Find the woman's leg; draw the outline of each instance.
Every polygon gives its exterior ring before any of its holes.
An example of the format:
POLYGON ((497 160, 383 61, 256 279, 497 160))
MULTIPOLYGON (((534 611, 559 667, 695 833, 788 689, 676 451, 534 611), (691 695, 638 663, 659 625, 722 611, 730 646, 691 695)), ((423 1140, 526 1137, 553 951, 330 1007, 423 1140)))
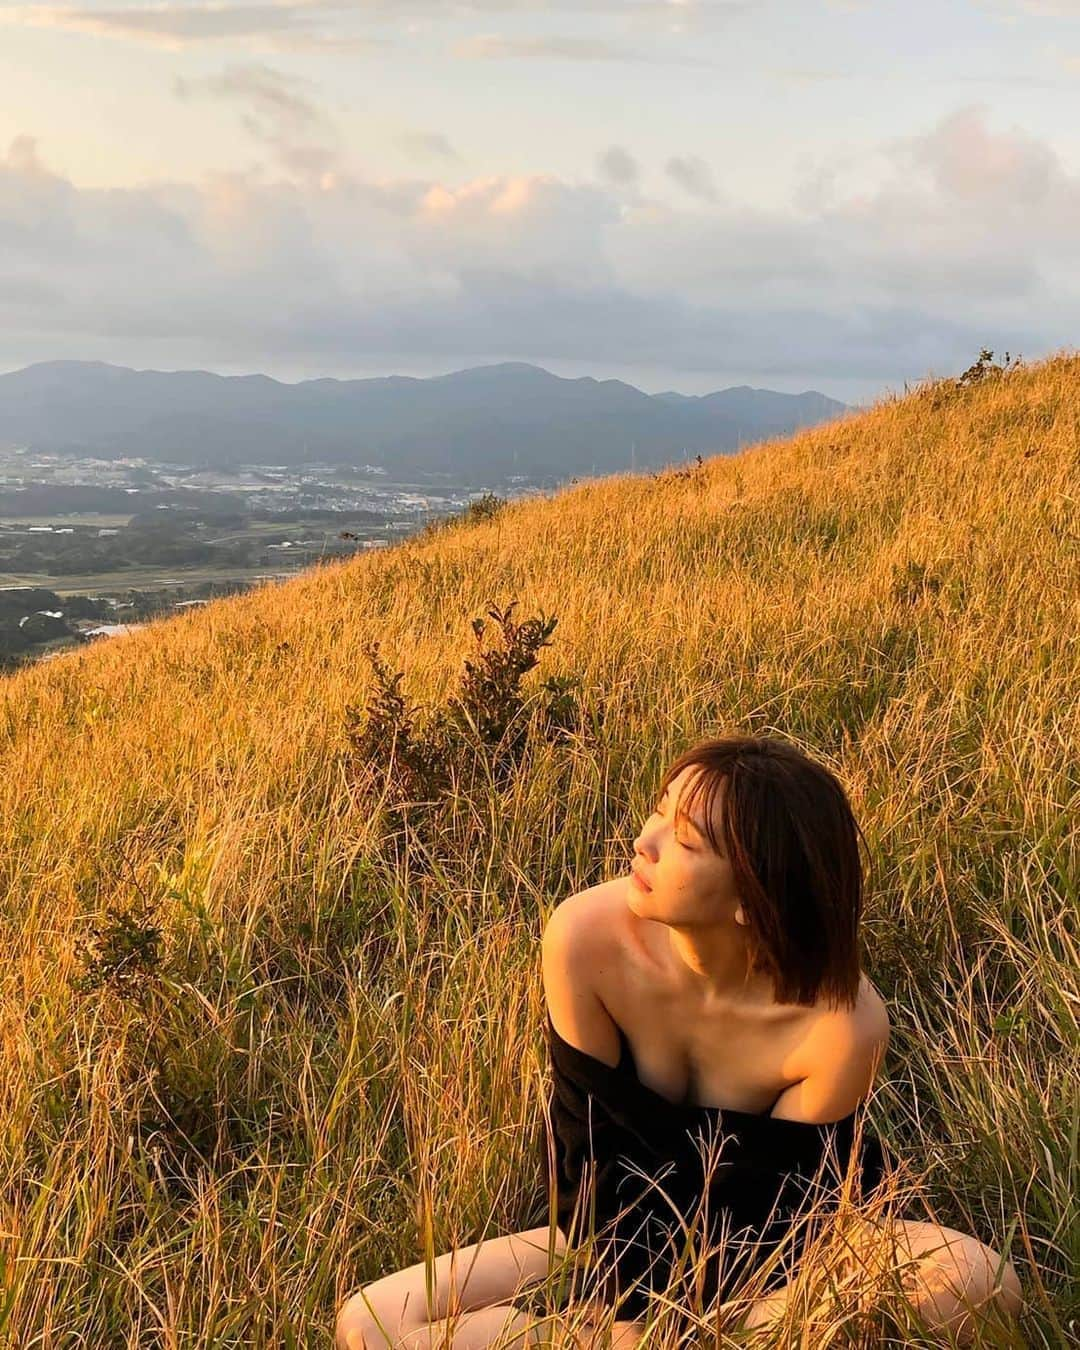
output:
MULTIPOLYGON (((1024 1306, 1020 1281, 1012 1261, 1005 1262, 997 1283, 994 1278, 1001 1256, 975 1238, 933 1223, 893 1220, 895 1243, 883 1243, 892 1250, 891 1260, 904 1267, 900 1283, 909 1302, 930 1329, 947 1330, 961 1347, 974 1344, 980 1322, 989 1318, 1008 1324, 1024 1306)), ((864 1222, 845 1237, 851 1251, 846 1263, 862 1262, 866 1269, 881 1270, 883 1242, 880 1227, 864 1222)), ((753 1303, 740 1324, 746 1328, 764 1326, 784 1315, 792 1289, 792 1283, 753 1303)))
POLYGON ((1016 1319, 1024 1304, 1019 1276, 1011 1261, 1002 1262, 1001 1255, 974 1237, 930 1222, 896 1221, 902 1259, 917 1262, 908 1280, 910 1301, 929 1326, 948 1330, 962 1347, 975 1343, 980 1323, 989 1318, 1006 1325, 1016 1319))
POLYGON ((557 1227, 554 1231, 554 1248, 549 1257, 549 1228, 545 1226, 485 1241, 437 1256, 433 1262, 431 1303, 427 1301, 424 1261, 374 1280, 347 1300, 338 1313, 335 1344, 338 1350, 385 1350, 393 1345, 423 1350, 446 1341, 446 1322, 453 1324, 452 1350, 481 1350, 506 1333, 506 1346, 523 1349, 552 1340, 551 1322, 512 1305, 511 1298, 547 1278, 553 1262, 566 1254, 566 1238, 557 1227))

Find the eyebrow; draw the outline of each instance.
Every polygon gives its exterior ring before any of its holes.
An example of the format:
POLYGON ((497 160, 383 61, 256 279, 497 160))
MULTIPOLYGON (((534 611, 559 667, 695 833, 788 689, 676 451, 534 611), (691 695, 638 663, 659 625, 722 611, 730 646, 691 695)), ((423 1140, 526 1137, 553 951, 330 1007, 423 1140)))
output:
MULTIPOLYGON (((686 822, 701 838, 705 839, 706 835, 686 811, 679 807, 676 812, 676 820, 680 819, 686 822)), ((669 789, 665 789, 658 800, 662 802, 668 794, 669 789)))

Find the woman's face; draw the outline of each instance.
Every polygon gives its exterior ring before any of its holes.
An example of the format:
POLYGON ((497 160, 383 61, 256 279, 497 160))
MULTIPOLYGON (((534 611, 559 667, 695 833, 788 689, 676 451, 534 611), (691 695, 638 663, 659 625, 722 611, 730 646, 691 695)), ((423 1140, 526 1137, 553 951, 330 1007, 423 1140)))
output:
POLYGON ((730 924, 739 900, 733 889, 733 879, 720 828, 720 813, 725 782, 719 784, 714 810, 714 832, 723 849, 720 854, 713 851, 705 832, 702 801, 697 801, 689 818, 678 811, 681 799, 699 770, 692 764, 673 780, 634 841, 633 873, 641 877, 650 889, 645 891, 632 877, 627 881, 629 906, 640 916, 679 926, 730 924))

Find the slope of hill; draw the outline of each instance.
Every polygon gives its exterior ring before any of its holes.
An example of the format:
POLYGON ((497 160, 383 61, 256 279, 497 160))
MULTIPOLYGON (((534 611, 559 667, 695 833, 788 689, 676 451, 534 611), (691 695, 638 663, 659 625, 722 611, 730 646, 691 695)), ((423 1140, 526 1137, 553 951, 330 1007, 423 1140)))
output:
POLYGON ((892 1039, 868 1121, 912 1171, 936 1218, 1010 1255, 1030 1300, 1026 1341, 1057 1345, 1077 1317, 1075 1208, 1080 790, 1076 775, 1080 358, 1060 356, 964 387, 939 381, 846 420, 683 472, 595 480, 253 593, 224 600, 0 681, 0 831, 5 959, 0 969, 3 1081, 4 1344, 266 1346, 329 1344, 336 1305, 362 1282, 449 1248, 547 1221, 541 1153, 545 1067, 538 939, 551 908, 576 889, 626 873, 662 767, 691 741, 728 731, 785 735, 824 760, 845 784, 873 856, 863 922, 865 967, 891 1009, 892 1039), (348 733, 361 725, 385 756, 391 721, 372 726, 352 714, 380 700, 369 641, 411 705, 441 706, 461 689, 463 662, 499 635, 490 611, 518 600, 517 621, 543 614, 558 621, 524 686, 533 721, 511 776, 454 761, 455 790, 396 808, 388 762, 364 769, 348 733), (567 739, 542 735, 556 675, 581 708, 567 739))
POLYGON ((664 464, 702 453, 719 452, 842 416, 846 405, 816 393, 793 395, 743 388, 672 403, 616 380, 564 379, 528 363, 502 363, 425 379, 398 376, 350 381, 319 379, 288 385, 260 376, 224 377, 204 372, 138 371, 91 362, 50 362, 0 376, 0 442, 109 457, 139 455, 151 460, 220 465, 248 462, 295 464, 318 460, 383 464, 402 470, 449 472, 488 477, 506 473, 565 476, 664 464))

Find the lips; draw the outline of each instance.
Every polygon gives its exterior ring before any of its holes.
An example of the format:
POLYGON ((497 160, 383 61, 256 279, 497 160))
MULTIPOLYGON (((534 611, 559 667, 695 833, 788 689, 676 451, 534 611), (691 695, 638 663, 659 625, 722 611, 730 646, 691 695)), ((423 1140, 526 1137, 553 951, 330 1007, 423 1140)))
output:
POLYGON ((649 884, 635 867, 631 867, 632 874, 637 881, 644 889, 649 890, 653 889, 649 884))

